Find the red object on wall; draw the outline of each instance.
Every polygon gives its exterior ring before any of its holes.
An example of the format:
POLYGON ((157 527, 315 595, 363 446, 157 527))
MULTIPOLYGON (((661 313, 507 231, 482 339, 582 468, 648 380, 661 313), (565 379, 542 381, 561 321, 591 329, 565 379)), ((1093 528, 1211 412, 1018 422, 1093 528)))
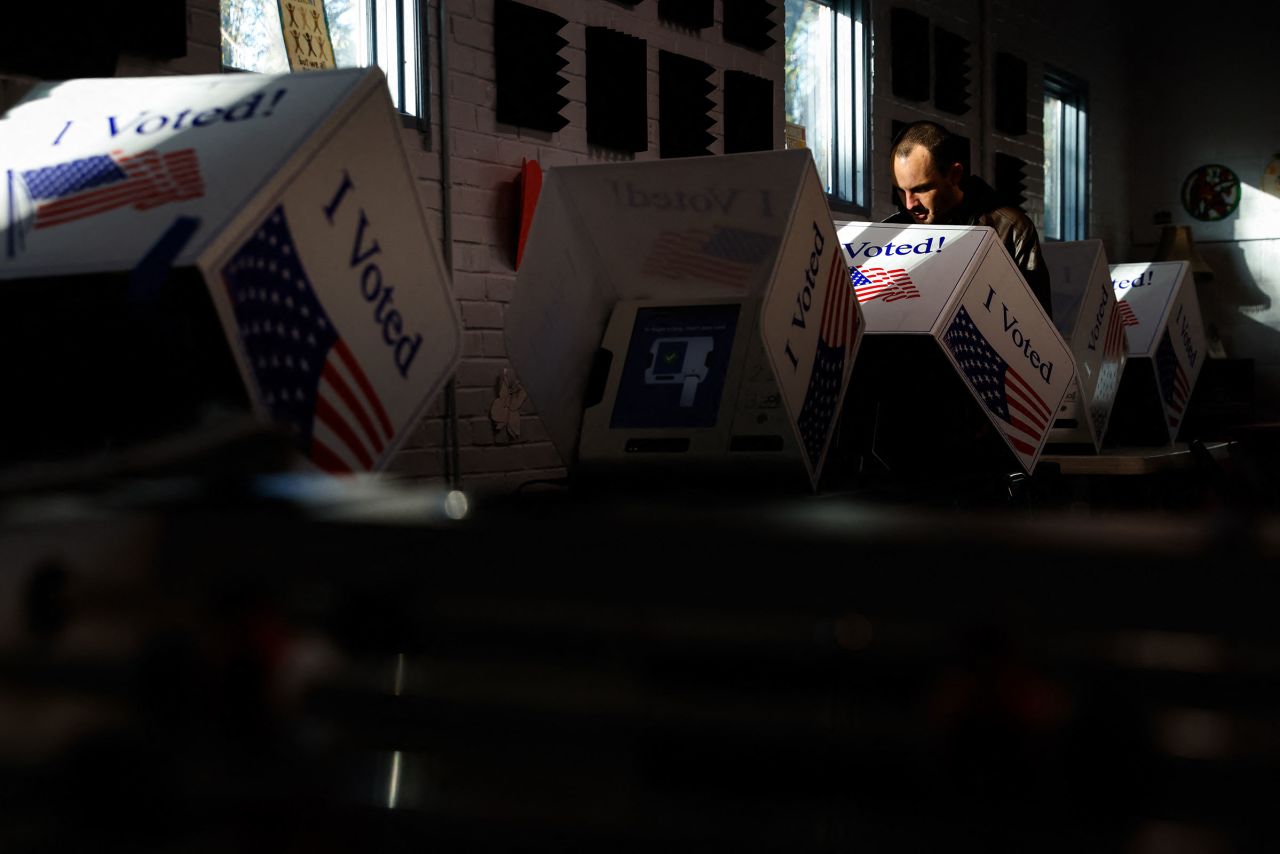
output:
POLYGON ((519 227, 515 267, 518 271, 521 262, 542 182, 542 172, 537 160, 523 159, 521 172, 517 182, 517 201, 519 209, 519 227))

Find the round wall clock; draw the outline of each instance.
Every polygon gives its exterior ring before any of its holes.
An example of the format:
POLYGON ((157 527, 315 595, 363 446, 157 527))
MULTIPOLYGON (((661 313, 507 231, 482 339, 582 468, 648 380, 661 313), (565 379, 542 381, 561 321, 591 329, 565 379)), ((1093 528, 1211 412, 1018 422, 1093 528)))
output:
POLYGON ((1280 197, 1280 153, 1277 153, 1272 161, 1264 171, 1260 188, 1271 195, 1280 197))
POLYGON ((1240 179, 1229 167, 1210 163, 1193 170, 1187 177, 1182 185, 1181 196, 1184 207, 1191 216, 1202 221, 1215 221, 1225 218, 1235 211, 1239 204, 1241 196, 1240 179))

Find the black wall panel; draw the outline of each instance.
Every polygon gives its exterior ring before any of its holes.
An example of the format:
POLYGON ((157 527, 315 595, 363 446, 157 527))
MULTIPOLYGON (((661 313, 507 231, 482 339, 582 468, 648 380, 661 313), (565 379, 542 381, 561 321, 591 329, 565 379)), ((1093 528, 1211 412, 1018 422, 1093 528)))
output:
POLYGON ((763 0, 724 0, 723 15, 723 34, 725 41, 762 52, 767 50, 777 42, 770 32, 776 27, 773 19, 777 4, 763 0))
POLYGON ((773 146, 773 81, 740 71, 726 71, 724 75, 724 150, 726 154, 742 152, 771 150, 773 146))
POLYGON ((715 124, 709 113, 714 104, 707 96, 716 89, 710 78, 716 69, 707 63, 667 51, 659 51, 659 153, 662 158, 693 156, 710 154, 709 146, 715 140, 708 130, 715 124))
POLYGON ((588 143, 628 152, 645 151, 648 147, 646 84, 646 40, 602 27, 587 27, 586 32, 586 112, 588 143))
POLYGON ((555 132, 569 123, 559 112, 569 101, 558 93, 568 82, 559 72, 568 62, 559 55, 568 42, 558 34, 567 22, 563 17, 510 0, 497 0, 494 15, 496 98, 496 117, 498 122, 555 132))

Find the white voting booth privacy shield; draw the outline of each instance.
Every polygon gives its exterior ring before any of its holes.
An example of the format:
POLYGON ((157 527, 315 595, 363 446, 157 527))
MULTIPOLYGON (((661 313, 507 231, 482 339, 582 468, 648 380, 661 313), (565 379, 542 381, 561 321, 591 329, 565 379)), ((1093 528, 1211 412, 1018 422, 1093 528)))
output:
POLYGON ((1058 411, 1049 439, 1049 443, 1069 445, 1089 444, 1096 451, 1101 449, 1126 360, 1125 326, 1132 322, 1120 307, 1113 290, 1104 247, 1100 240, 1045 243, 1041 248, 1050 274, 1054 322, 1069 345, 1076 364, 1076 379, 1058 411))
MULTIPOLYGON (((840 227, 839 238, 865 318, 868 336, 927 336, 933 340, 1021 466, 1030 473, 1045 444, 1052 419, 1072 382, 1074 372, 1070 352, 992 229, 986 227, 914 225, 850 222, 840 227)), ((950 413, 939 411, 937 401, 917 399, 918 418, 932 423, 938 435, 948 430, 950 413)), ((916 383, 919 366, 905 363, 891 366, 903 384, 916 383)))
POLYGON ((1139 417, 1162 422, 1170 442, 1176 438, 1186 415, 1188 405, 1206 355, 1206 341, 1197 294, 1187 261, 1168 261, 1110 266, 1110 280, 1126 325, 1128 359, 1118 406, 1143 407, 1139 417), (1159 396, 1158 406, 1147 406, 1140 390, 1151 385, 1152 377, 1159 396))
POLYGON ((461 323, 400 142, 399 124, 380 71, 357 69, 292 75, 232 75, 72 81, 40 85, 0 121, 0 277, 10 280, 127 271, 136 279, 163 276, 172 268, 195 269, 205 282, 253 406, 261 417, 293 428, 301 448, 319 467, 340 472, 381 468, 457 365, 461 323))
POLYGON ((778 460, 816 485, 863 330, 824 195, 807 150, 555 168, 546 175, 518 276, 517 292, 505 316, 508 353, 556 447, 568 465, 658 466, 674 462, 732 466, 778 460))

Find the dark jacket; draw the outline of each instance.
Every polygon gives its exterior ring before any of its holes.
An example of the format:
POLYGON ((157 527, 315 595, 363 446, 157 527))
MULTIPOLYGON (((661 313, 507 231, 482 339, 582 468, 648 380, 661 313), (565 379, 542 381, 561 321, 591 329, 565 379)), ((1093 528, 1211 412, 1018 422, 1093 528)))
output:
MULTIPOLYGON (((1047 314, 1052 318, 1052 312, 1049 274, 1041 253, 1037 230, 1031 220, 1019 208, 1003 203, 993 189, 977 176, 966 176, 961 183, 963 198, 961 204, 944 216, 937 224, 944 225, 979 225, 992 227, 1019 269, 1047 314)), ((915 220, 904 209, 885 222, 912 224, 915 220)))

